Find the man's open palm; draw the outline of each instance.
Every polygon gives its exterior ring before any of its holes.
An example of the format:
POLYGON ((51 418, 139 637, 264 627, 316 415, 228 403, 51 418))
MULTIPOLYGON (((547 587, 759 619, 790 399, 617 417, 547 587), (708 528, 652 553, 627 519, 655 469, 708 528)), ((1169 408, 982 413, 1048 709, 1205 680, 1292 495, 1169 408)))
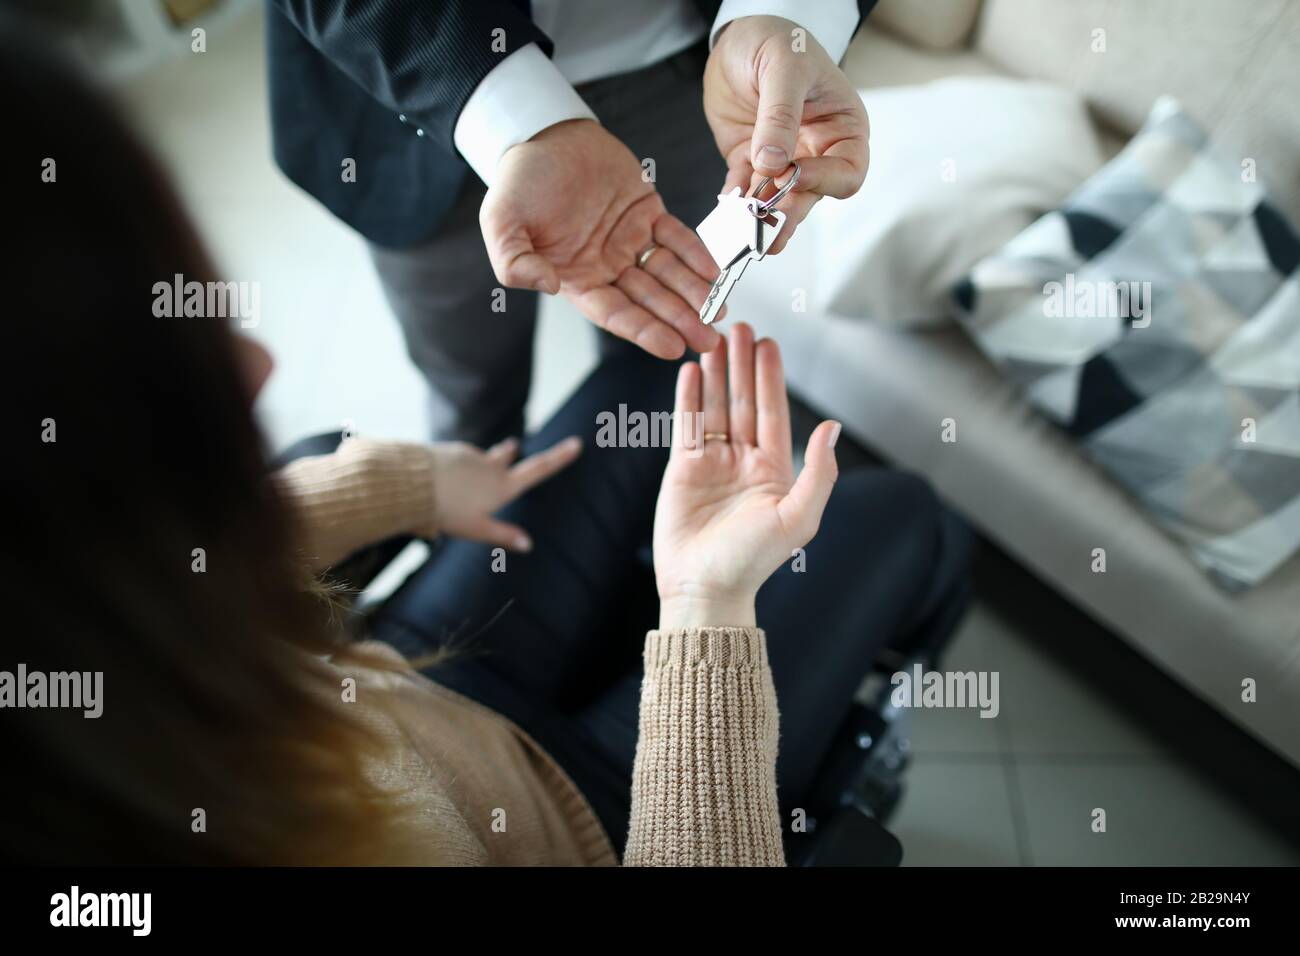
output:
POLYGON ((717 346, 719 335, 699 321, 698 310, 719 270, 695 232, 667 212, 652 182, 645 181, 639 161, 623 144, 592 120, 575 120, 557 124, 506 152, 480 210, 480 224, 495 274, 505 286, 563 293, 595 324, 661 358, 675 359, 689 347, 702 353, 717 346), (636 263, 640 254, 654 243, 657 247, 641 267, 636 263))

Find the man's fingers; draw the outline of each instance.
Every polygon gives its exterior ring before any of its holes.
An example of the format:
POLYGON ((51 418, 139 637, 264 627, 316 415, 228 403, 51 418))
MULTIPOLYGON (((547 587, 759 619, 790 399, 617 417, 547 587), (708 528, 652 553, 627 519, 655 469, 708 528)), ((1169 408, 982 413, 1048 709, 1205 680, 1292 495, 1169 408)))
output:
POLYGON ((683 326, 674 324, 683 335, 690 348, 702 353, 717 347, 719 335, 717 331, 701 322, 698 311, 706 299, 712 285, 688 267, 669 249, 661 247, 653 252, 644 267, 648 273, 681 298, 693 311, 683 326))
POLYGON ((784 499, 777 505, 782 523, 797 540, 796 546, 803 546, 815 536, 823 513, 838 475, 834 446, 841 429, 840 422, 824 421, 814 430, 808 441, 803 469, 784 499))
POLYGON ((508 473, 508 487, 511 500, 549 478, 572 463, 580 454, 582 446, 581 439, 576 436, 570 436, 547 449, 529 456, 513 466, 508 473))
POLYGON ((632 301, 656 317, 683 332, 689 320, 696 317, 690 305, 680 296, 667 287, 648 271, 637 266, 624 269, 615 283, 632 301))
MULTIPOLYGON (((710 326, 706 326, 698 319, 698 310, 720 272, 719 268, 695 231, 673 216, 665 214, 657 221, 654 228, 654 241, 674 254, 681 263, 705 282, 705 292, 696 309, 692 338, 688 338, 694 351, 703 353, 714 349, 721 338, 710 326)), ((715 323, 727 317, 727 309, 725 305, 716 318, 715 323)), ((654 260, 659 257, 655 254, 647 262, 647 267, 654 273, 654 260)), ((694 303, 693 297, 687 301, 694 303)))
MULTIPOLYGON (((717 346, 717 332, 702 324, 698 314, 698 306, 692 307, 681 295, 669 288, 648 270, 634 265, 623 271, 616 284, 634 302, 679 332, 689 347, 703 353, 717 346)), ((651 261, 657 257, 665 259, 674 256, 669 250, 659 249, 652 254, 651 261)))
POLYGON ((748 160, 743 160, 730 166, 721 193, 724 194, 728 193, 734 188, 739 187, 743 194, 747 195, 753 184, 760 180, 764 177, 755 177, 755 172, 748 160))
POLYGON ((754 339, 752 328, 747 323, 739 322, 732 329, 729 335, 728 351, 730 360, 728 371, 730 403, 729 408, 729 419, 732 441, 756 446, 756 401, 754 339))
POLYGON ((675 216, 665 214, 656 221, 653 231, 654 242, 674 253, 680 261, 711 285, 718 275, 720 270, 697 233, 675 216))
MULTIPOLYGON (((660 246, 652 251, 641 268, 678 294, 691 308, 697 310, 703 303, 712 284, 712 280, 706 278, 686 263, 671 249, 665 246, 660 246)), ((718 270, 714 268, 715 277, 718 270)))
POLYGON ((531 538, 523 529, 516 525, 490 518, 483 518, 465 529, 463 536, 468 539, 506 548, 511 551, 530 552, 533 546, 531 538))
POLYGON ((795 154, 797 136, 803 113, 805 99, 808 89, 808 79, 796 61, 785 60, 774 63, 760 77, 757 113, 751 144, 750 161, 755 171, 763 175, 777 176, 786 171, 795 154))
POLYGON ((586 317, 595 324, 617 336, 633 343, 659 358, 678 359, 684 354, 686 346, 682 336, 670 326, 630 300, 626 293, 615 285, 597 285, 572 299, 586 317))
POLYGON ((557 272, 550 262, 537 253, 527 252, 518 255, 508 260, 503 271, 497 277, 507 287, 530 289, 552 295, 558 293, 561 285, 557 272))
POLYGON ((756 430, 758 447, 773 455, 789 470, 792 457, 792 442, 788 398, 786 391, 779 349, 773 340, 765 338, 759 341, 755 349, 755 382, 757 419, 756 430))
POLYGON ((531 239, 523 226, 501 228, 494 223, 492 215, 485 206, 481 219, 481 228, 490 261, 496 278, 507 287, 529 289, 555 294, 561 289, 558 274, 550 262, 534 251, 531 239))
POLYGON ((796 189, 787 195, 776 208, 786 214, 786 221, 777 237, 769 243, 766 254, 773 255, 779 254, 792 239, 798 227, 807 216, 821 197, 811 193, 805 193, 796 189))
POLYGON ((869 161, 869 149, 866 139, 858 140, 844 140, 837 143, 821 156, 802 158, 798 160, 801 172, 796 190, 836 198, 847 198, 857 193, 866 178, 869 161))

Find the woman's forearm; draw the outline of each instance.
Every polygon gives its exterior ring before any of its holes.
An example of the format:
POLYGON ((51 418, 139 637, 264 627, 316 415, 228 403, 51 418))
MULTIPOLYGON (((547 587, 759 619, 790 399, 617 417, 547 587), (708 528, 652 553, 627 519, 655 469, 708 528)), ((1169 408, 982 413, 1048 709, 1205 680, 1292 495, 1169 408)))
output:
POLYGON ((274 474, 274 481, 298 518, 300 550, 311 569, 320 572, 366 546, 403 533, 431 534, 434 511, 433 449, 427 445, 356 438, 346 441, 332 454, 295 460, 274 474))
POLYGON ((645 648, 645 673, 640 706, 640 732, 634 766, 631 820, 624 865, 784 866, 775 773, 778 727, 778 711, 763 631, 748 627, 685 627, 649 632, 645 648))
POLYGON ((739 595, 724 596, 713 594, 685 594, 660 598, 659 630, 664 631, 685 628, 717 627, 756 628, 755 594, 747 592, 739 595))

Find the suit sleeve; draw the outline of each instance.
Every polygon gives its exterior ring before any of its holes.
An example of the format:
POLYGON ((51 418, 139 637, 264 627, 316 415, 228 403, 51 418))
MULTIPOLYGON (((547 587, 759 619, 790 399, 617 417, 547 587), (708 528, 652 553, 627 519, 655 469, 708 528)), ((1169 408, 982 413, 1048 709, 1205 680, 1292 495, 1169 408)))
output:
POLYGON ((461 109, 482 80, 507 56, 533 42, 549 55, 553 44, 524 13, 506 0, 271 0, 303 36, 337 67, 383 106, 405 115, 447 149, 454 151, 453 132, 461 109))

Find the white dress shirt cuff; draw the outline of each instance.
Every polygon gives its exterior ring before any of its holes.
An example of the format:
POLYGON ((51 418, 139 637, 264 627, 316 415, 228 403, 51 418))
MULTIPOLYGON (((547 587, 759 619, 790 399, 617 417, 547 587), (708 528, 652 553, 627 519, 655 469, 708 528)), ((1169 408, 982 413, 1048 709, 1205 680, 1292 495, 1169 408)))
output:
POLYGON ((551 61, 536 44, 531 43, 510 54, 480 81, 459 115, 453 133, 455 147, 483 181, 491 186, 498 161, 510 147, 526 141, 544 129, 563 121, 582 118, 595 119, 595 115, 551 61))
POLYGON ((710 31, 710 50, 716 40, 718 33, 727 23, 740 17, 762 15, 783 17, 797 24, 811 33, 827 52, 834 62, 839 63, 847 50, 860 17, 856 0, 730 0, 724 0, 710 31))

